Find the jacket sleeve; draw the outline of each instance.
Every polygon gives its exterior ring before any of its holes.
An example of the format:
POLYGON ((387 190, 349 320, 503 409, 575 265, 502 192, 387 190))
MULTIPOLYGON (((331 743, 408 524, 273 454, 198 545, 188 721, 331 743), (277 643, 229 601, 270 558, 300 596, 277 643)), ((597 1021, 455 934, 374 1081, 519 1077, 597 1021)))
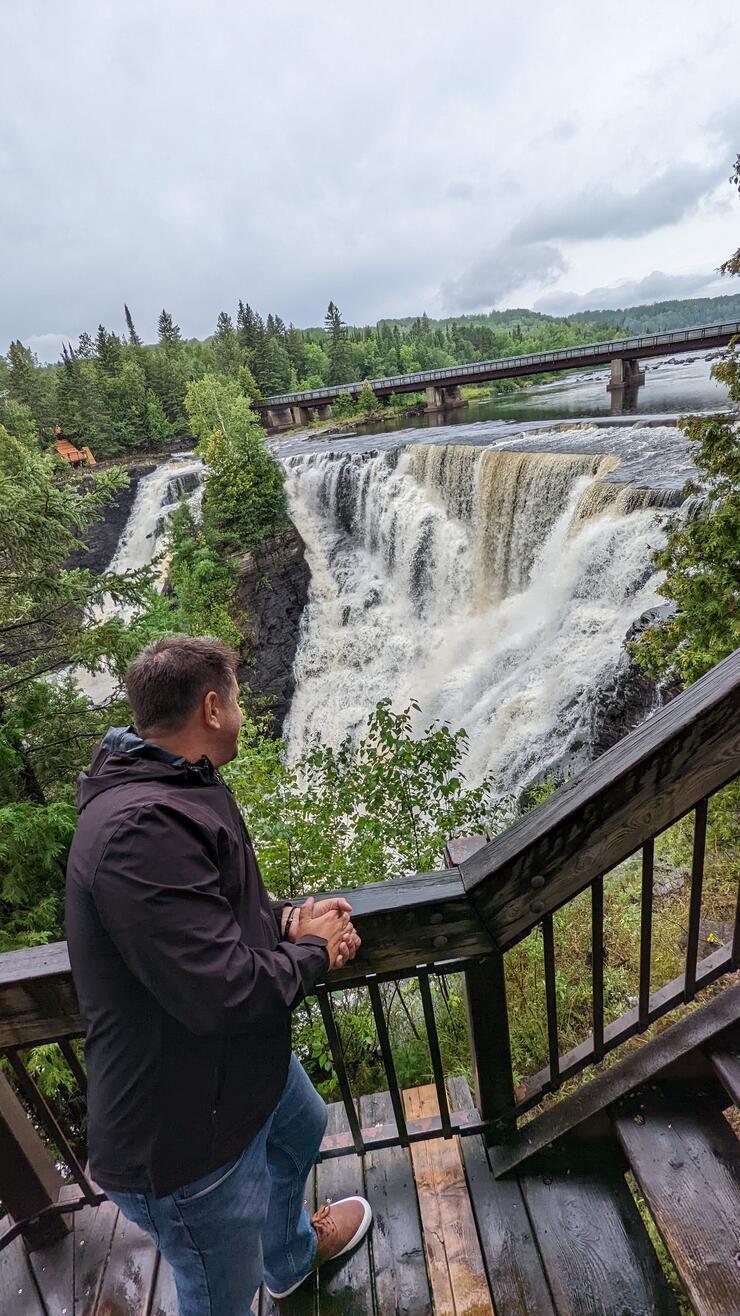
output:
POLYGON ((102 923, 128 967, 165 1009, 193 1033, 202 1035, 236 1032, 273 1021, 277 1011, 293 1008, 327 972, 329 961, 326 939, 310 935, 295 943, 281 940, 274 949, 248 946, 220 885, 219 872, 202 830, 182 812, 154 802, 129 814, 107 844, 93 880, 92 897, 102 923))

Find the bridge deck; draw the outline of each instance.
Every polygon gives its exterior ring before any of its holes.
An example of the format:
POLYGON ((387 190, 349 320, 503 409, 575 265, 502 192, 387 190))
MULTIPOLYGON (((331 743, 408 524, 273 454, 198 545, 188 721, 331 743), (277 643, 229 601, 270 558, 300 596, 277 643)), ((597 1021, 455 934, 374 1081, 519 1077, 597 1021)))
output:
MULTIPOLYGON (((608 1127, 584 1154, 571 1144, 550 1162, 505 1179, 494 1178, 480 1135, 435 1140, 323 1160, 315 1168, 309 1186, 309 1207, 358 1191, 367 1195, 373 1207, 374 1225, 363 1244, 348 1256, 326 1266, 279 1307, 261 1290, 251 1310, 258 1316, 431 1316, 624 1316, 678 1316, 679 1307, 624 1175, 626 1164, 608 1127)), ((20 1238, 0 1253, 0 1310, 18 1316, 178 1316, 172 1272, 147 1235, 128 1223, 111 1202, 74 1213, 74 1231, 58 1245, 28 1255, 20 1238)), ((740 1293, 728 1240, 699 1238, 706 1218, 716 1233, 722 1218, 732 1233, 740 1194, 727 1169, 735 1141, 715 1097, 700 1103, 705 1124, 700 1199, 683 1221, 686 1253, 700 1258, 707 1247, 714 1247, 707 1306, 692 1293, 697 1316, 728 1316, 740 1309, 740 1293)), ((404 1090, 405 1113, 413 1119, 438 1113, 435 1086, 404 1090)), ((388 1092, 360 1098, 358 1113, 365 1127, 394 1118, 388 1092)), ((647 1196, 654 1190, 649 1165, 652 1131, 638 1113, 635 1126, 647 1196)), ((462 1110, 472 1105, 465 1079, 447 1079, 451 1105, 462 1110)), ((328 1135, 347 1130, 343 1104, 330 1105, 328 1135)), ((632 1114, 624 1113, 618 1130, 623 1143, 631 1133, 632 1114)), ((654 1136, 664 1137, 665 1118, 654 1136)))
MULTIPOLYGON (((394 393, 423 391, 427 386, 450 387, 542 373, 606 365, 615 359, 636 359, 693 350, 704 350, 724 346, 736 335, 740 334, 740 322, 728 322, 718 325, 696 327, 654 335, 648 335, 533 354, 498 359, 371 380, 371 386, 378 397, 386 397, 394 393)), ((341 393, 358 394, 364 384, 360 381, 342 385, 272 396, 255 405, 259 411, 294 405, 309 407, 329 403, 341 393)))

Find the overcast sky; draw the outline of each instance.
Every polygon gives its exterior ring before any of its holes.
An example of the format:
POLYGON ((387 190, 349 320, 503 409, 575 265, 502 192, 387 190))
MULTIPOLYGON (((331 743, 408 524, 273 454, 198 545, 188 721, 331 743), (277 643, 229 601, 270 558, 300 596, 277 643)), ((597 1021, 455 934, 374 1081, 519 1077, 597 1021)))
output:
POLYGON ((740 145, 740 4, 735 0, 623 0, 616 9, 590 0, 380 0, 362 6, 349 0, 60 0, 0 0, 2 27, 0 131, 0 352, 18 336, 46 359, 56 359, 61 341, 99 324, 121 330, 125 300, 145 341, 154 339, 160 307, 170 309, 187 337, 210 334, 220 309, 234 310, 239 297, 301 326, 321 323, 330 297, 354 324, 389 315, 457 313, 508 305, 558 312, 736 290, 713 271, 740 243, 740 200, 727 179, 740 145))

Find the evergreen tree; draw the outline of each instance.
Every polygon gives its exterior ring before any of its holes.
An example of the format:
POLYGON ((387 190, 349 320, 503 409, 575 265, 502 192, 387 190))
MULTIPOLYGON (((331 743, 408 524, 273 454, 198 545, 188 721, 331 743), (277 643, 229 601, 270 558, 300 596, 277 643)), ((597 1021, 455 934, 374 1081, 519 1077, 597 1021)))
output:
POLYGON ((326 332, 328 336, 329 378, 328 383, 333 384, 340 384, 352 382, 351 355, 348 342, 346 326, 342 320, 338 307, 330 300, 325 318, 326 332))
POLYGON ((180 327, 174 323, 172 315, 167 311, 163 309, 160 314, 158 322, 159 343, 172 345, 181 342, 181 334, 180 327))
MULTIPOLYGON (((82 331, 79 336, 78 345, 76 351, 78 356, 84 359, 91 360, 95 355, 95 345, 90 334, 86 331, 82 331)), ((65 350, 63 346, 63 356, 65 350)))
POLYGON ((256 346, 257 332, 257 324, 255 314, 248 303, 244 303, 240 300, 238 305, 237 322, 237 330, 243 347, 248 350, 252 350, 256 346))
POLYGON ((215 363, 219 372, 229 376, 236 376, 243 359, 243 352, 230 315, 223 310, 218 317, 217 325, 213 340, 215 363))
POLYGON ((131 313, 127 304, 124 304, 124 310, 129 342, 134 347, 138 347, 142 346, 142 341, 136 330, 131 313))

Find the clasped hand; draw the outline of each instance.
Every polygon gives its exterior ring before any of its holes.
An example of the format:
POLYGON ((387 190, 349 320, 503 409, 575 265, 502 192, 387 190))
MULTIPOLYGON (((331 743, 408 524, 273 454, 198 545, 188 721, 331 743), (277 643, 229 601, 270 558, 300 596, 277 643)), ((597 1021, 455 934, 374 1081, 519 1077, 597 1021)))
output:
POLYGON ((316 901, 312 895, 304 903, 293 918, 288 934, 288 940, 296 942, 306 935, 315 935, 326 939, 330 960, 330 969, 339 968, 354 958, 361 941, 350 920, 351 906, 347 900, 339 897, 316 901))

